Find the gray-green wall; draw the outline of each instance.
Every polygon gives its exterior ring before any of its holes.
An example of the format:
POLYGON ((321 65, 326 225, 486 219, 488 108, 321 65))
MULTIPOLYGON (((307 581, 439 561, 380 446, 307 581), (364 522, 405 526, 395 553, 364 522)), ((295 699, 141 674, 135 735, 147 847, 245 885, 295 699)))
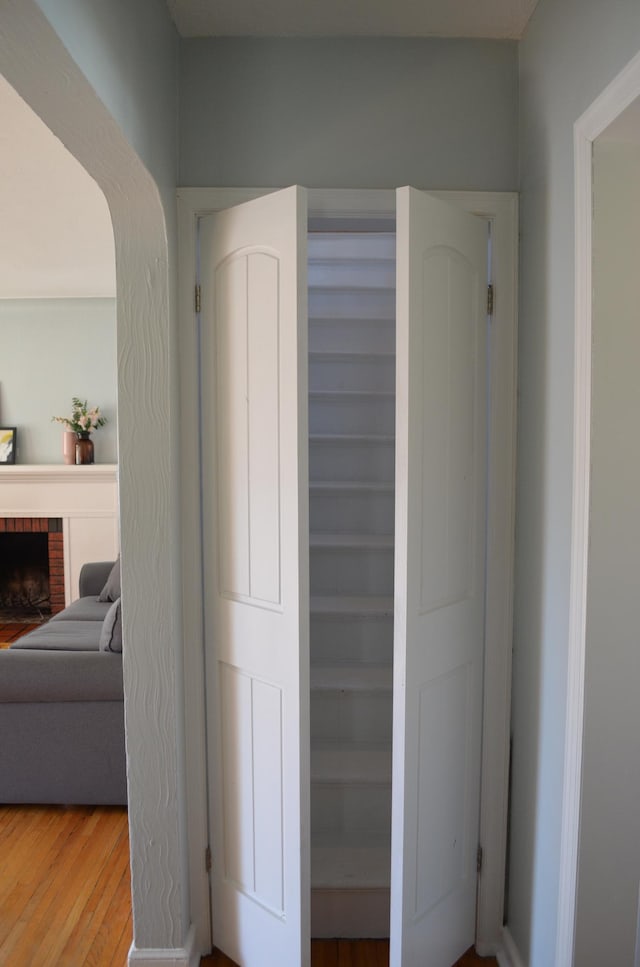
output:
POLYGON ((640 45, 640 4, 634 0, 540 0, 519 49, 521 237, 520 277, 518 470, 513 708, 513 754, 509 904, 509 928, 527 967, 549 967, 555 960, 567 678, 573 423, 574 307, 574 221, 573 124, 637 51, 640 45))
POLYGON ((176 136, 178 36, 163 0, 137 0, 133 4, 126 0, 35 0, 89 81, 156 182, 162 195, 169 232, 174 231, 177 152, 176 136))
POLYGON ((310 187, 395 187, 406 184, 435 189, 515 190, 517 186, 517 44, 510 42, 417 39, 265 39, 228 38, 181 41, 179 184, 186 186, 284 186, 295 182, 310 187))
POLYGON ((17 462, 21 464, 62 464, 62 426, 51 422, 52 415, 70 416, 72 397, 87 398, 90 405, 99 405, 109 424, 93 433, 96 463, 117 463, 116 428, 117 417, 116 312, 115 299, 24 299, 20 300, 0 300, 0 424, 18 427, 17 462))
MULTIPOLYGON (((540 0, 522 44, 457 41, 291 41, 226 40, 181 42, 180 185, 284 185, 295 181, 318 187, 388 187, 411 182, 420 187, 510 190, 522 187, 519 452, 513 717, 514 751, 509 926, 527 967, 547 967, 554 963, 566 692, 573 410, 573 122, 640 47, 640 4, 634 0, 540 0), (519 84, 520 180, 516 171, 519 84)), ((164 6, 152 0, 133 4, 120 0, 39 0, 42 8, 160 185, 172 243, 174 134, 174 39, 164 6)), ((177 869, 175 821, 167 808, 157 820, 153 781, 133 813, 135 931, 141 946, 159 947, 176 944, 179 900, 158 898, 167 867, 177 869), (156 834, 165 851, 151 849, 156 834)), ((151 518, 145 498, 154 460, 146 471, 141 457, 124 481, 125 523, 134 526, 138 509, 145 529, 130 541, 130 572, 142 571, 155 530, 166 529, 156 585, 176 602, 180 559, 171 529, 151 518)), ((179 676, 167 633, 152 613, 153 604, 138 600, 129 625, 145 644, 148 635, 157 635, 155 659, 141 673, 132 648, 127 684, 132 695, 144 684, 164 694, 179 676)), ((156 373, 162 408, 177 409, 178 395, 162 328, 164 365, 156 373)), ((127 415, 135 418, 133 375, 123 385, 127 415)), ((142 733, 131 735, 135 762, 143 759, 142 733)), ((173 747, 167 741, 161 751, 173 762, 173 747)), ((163 786, 163 805, 176 792, 163 786)))
POLYGON ((637 430, 640 411, 640 381, 637 374, 640 357, 640 273, 640 144, 596 143, 594 153, 593 289, 594 293, 592 357, 591 468, 586 637, 584 731, 575 962, 582 967, 600 967, 603 963, 638 964, 635 955, 640 875, 640 779, 639 756, 640 716, 640 650, 638 646, 638 548, 640 544, 640 443, 637 430))

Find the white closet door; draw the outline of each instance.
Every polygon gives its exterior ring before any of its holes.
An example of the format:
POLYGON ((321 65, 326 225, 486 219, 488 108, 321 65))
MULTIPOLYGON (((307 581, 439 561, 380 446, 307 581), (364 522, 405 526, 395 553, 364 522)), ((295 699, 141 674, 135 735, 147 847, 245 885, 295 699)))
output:
POLYGON ((487 225, 483 221, 412 188, 397 191, 397 349, 395 609, 391 917, 391 967, 450 967, 474 941, 480 776, 484 601, 486 401, 486 357, 487 225))
POLYGON ((243 967, 277 967, 309 964, 309 659, 307 385, 306 193, 300 188, 290 188, 207 217, 201 220, 200 251, 202 296, 203 481, 209 765, 212 865, 212 915, 214 944, 243 967))

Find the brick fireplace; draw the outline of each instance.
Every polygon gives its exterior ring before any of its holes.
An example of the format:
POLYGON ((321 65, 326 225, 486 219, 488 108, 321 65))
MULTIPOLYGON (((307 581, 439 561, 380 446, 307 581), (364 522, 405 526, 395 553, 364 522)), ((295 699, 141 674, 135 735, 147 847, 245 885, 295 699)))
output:
POLYGON ((0 534, 44 534, 47 538, 48 575, 49 603, 51 614, 55 614, 61 611, 65 605, 65 582, 63 536, 63 523, 61 518, 26 517, 15 518, 4 517, 0 519, 0 534))
POLYGON ((118 550, 118 514, 117 467, 113 465, 62 465, 11 465, 0 468, 0 536, 31 534, 35 543, 45 540, 50 574, 52 611, 58 611, 77 597, 80 572, 84 562, 115 560, 118 550))

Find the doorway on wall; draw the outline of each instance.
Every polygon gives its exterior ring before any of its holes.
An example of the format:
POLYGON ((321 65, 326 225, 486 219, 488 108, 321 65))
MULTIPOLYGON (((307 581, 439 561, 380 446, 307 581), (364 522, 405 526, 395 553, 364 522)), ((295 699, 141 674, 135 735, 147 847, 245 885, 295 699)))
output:
POLYGON ((640 953, 638 926, 638 885, 640 881, 640 851, 633 848, 637 838, 637 750, 633 738, 639 726, 636 697, 640 668, 637 661, 635 606, 637 595, 635 548, 640 531, 640 517, 637 510, 638 458, 633 442, 640 401, 636 372, 640 349, 637 321, 637 265, 640 249, 640 58, 636 58, 576 124, 577 229, 576 398, 576 472, 574 482, 574 527, 573 621, 569 675, 575 702, 569 706, 565 818, 580 817, 573 834, 565 827, 566 918, 561 919, 560 943, 573 943, 576 963, 596 963, 604 950, 618 962, 637 963, 640 953))
MULTIPOLYGON (((585 672, 587 620, 589 605, 588 587, 592 580, 588 575, 590 544, 589 529, 592 427, 592 346, 594 313, 598 310, 594 283, 598 257, 594 244, 594 145, 606 131, 628 142, 631 131, 637 139, 638 100, 640 96, 640 54, 621 71, 574 125, 574 166, 576 190, 575 223, 576 254, 575 283, 574 455, 568 681, 562 835, 561 839, 557 963, 573 963, 576 944, 576 915, 578 884, 583 754, 585 715, 585 672)), ((640 944, 634 935, 636 958, 640 944)))
MULTIPOLYGON (((334 455, 312 484, 312 518, 322 529, 310 538, 316 621, 336 620, 347 643, 340 662, 316 661, 312 675, 319 698, 312 716, 320 738, 310 770, 308 720, 308 504, 306 379, 307 366, 306 299, 300 297, 306 221, 300 214, 300 190, 283 191, 284 210, 276 194, 202 221, 200 240, 203 411, 210 415, 203 445, 208 674, 212 812, 214 942, 244 964, 275 940, 274 923, 282 918, 286 896, 294 947, 283 947, 283 955, 302 957, 310 880, 304 857, 309 776, 321 789, 311 811, 311 852, 324 876, 333 861, 333 882, 317 884, 345 897, 356 853, 371 873, 390 848, 383 829, 390 802, 384 717, 366 711, 367 704, 390 695, 390 653, 355 670, 344 658, 355 644, 355 621, 376 618, 389 621, 389 577, 393 582, 393 537, 378 498, 374 530, 352 533, 359 510, 352 498, 389 497, 389 480, 360 480, 333 479, 349 450, 334 455), (337 513, 347 528, 335 534, 321 506, 332 485, 334 501, 352 503, 337 513), (289 237, 288 265, 280 258, 284 231, 289 237), (358 728, 367 721, 380 732, 374 737, 358 728), (254 214, 262 234, 252 236, 254 214), (285 865, 293 847, 294 867, 285 865), (388 602, 377 611, 376 597, 388 602)), ((474 940, 478 809, 467 802, 471 788, 479 789, 482 658, 484 623, 484 417, 487 233, 469 216, 476 254, 471 261, 458 237, 432 236, 420 247, 420 230, 461 220, 442 203, 406 189, 399 193, 399 221, 403 263, 398 268, 400 471, 396 465, 395 537, 401 532, 400 565, 396 558, 396 607, 395 839, 395 900, 392 904, 392 958, 424 957, 425 937, 406 941, 407 920, 428 922, 441 900, 449 908, 460 876, 467 883, 463 935, 460 910, 432 918, 463 937, 460 953, 474 940), (436 660, 436 677, 418 673, 423 642, 444 635, 449 620, 459 629, 436 660), (447 667, 445 654, 457 652, 462 625, 474 626, 478 652, 447 667), (431 302, 448 324, 419 326, 411 337, 411 312, 425 319, 425 277, 431 302), (435 810, 448 829, 424 826, 419 802, 435 788, 435 810), (442 874, 437 881, 405 871, 418 856, 442 874), (435 734, 453 739, 449 755, 430 741, 435 734), (463 298, 473 290, 475 323, 469 336, 469 302, 463 298), (433 509, 426 524, 421 515, 429 493, 433 509), (468 617, 453 618, 459 601, 468 617), (415 636, 416 648, 406 650, 407 637, 415 636)), ((331 284, 310 289, 310 369, 314 383, 320 371, 336 386, 312 387, 309 413, 312 465, 318 467, 317 447, 354 443, 388 444, 394 429, 392 388, 345 388, 344 379, 370 380, 397 347, 379 274, 376 294, 348 283, 378 307, 375 350, 353 343, 363 322, 331 284)), ((335 258, 335 251, 317 257, 319 273, 367 274, 366 260, 335 258)), ((381 882, 355 883, 362 895, 386 889, 381 882)), ((319 650, 339 648, 335 634, 324 633, 319 650)), ((374 919, 364 903, 359 924, 374 919)), ((331 932, 331 902, 323 919, 331 932)))

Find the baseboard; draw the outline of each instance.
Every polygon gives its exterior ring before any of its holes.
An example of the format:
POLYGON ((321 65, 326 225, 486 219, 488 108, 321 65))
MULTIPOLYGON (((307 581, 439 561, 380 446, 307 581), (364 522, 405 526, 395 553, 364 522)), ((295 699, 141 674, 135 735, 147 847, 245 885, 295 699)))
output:
POLYGON ((385 938, 389 937, 389 922, 390 896, 388 888, 365 889, 323 889, 313 888, 311 892, 311 936, 316 939, 351 938, 366 939, 385 938))
POLYGON ((502 927, 502 937, 500 947, 496 956, 498 961, 499 967, 525 967, 525 964, 521 956, 510 932, 507 926, 502 927))
POLYGON ((200 953, 196 946, 196 937, 195 926, 191 924, 184 947, 178 948, 137 948, 133 943, 129 951, 128 960, 129 967, 135 967, 135 965, 144 965, 144 967, 198 967, 200 960, 200 953))

